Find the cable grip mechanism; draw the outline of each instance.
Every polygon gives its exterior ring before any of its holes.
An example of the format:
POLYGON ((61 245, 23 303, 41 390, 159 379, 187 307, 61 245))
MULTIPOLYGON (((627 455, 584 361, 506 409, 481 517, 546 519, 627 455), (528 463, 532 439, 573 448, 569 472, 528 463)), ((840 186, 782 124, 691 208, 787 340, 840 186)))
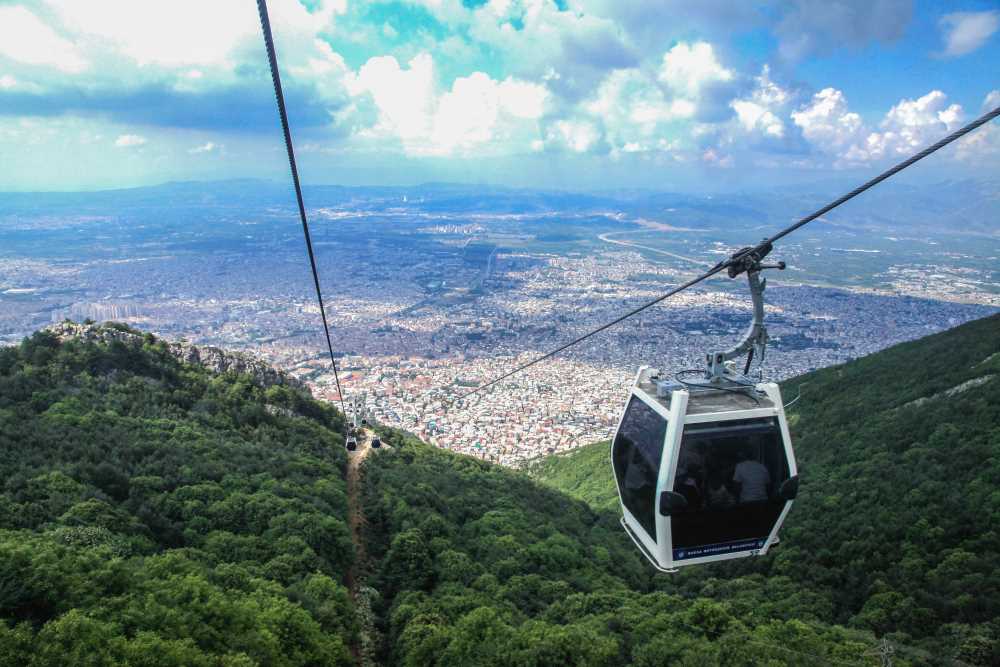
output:
POLYGON ((720 383, 726 380, 746 383, 745 379, 726 367, 726 363, 747 353, 748 357, 744 374, 749 371, 750 363, 756 355, 759 362, 763 363, 767 342, 769 338, 764 321, 764 303, 763 294, 766 287, 766 279, 760 276, 761 271, 768 269, 784 270, 787 266, 782 260, 774 264, 765 264, 761 261, 772 251, 774 245, 766 240, 758 245, 741 249, 732 255, 727 263, 727 272, 730 278, 734 278, 743 273, 747 273, 753 309, 753 319, 741 342, 731 349, 724 351, 716 351, 706 354, 706 379, 713 383, 720 383))

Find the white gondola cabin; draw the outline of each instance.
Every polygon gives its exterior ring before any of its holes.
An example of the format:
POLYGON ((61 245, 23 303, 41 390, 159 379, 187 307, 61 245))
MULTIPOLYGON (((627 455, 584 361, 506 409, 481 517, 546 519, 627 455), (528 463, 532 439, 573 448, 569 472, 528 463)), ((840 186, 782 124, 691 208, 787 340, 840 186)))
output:
POLYGON ((611 456, 623 512, 622 524, 640 549, 659 570, 671 571, 678 567, 766 553, 771 546, 798 490, 797 469, 777 384, 765 383, 740 391, 688 385, 660 378, 657 370, 645 367, 639 371, 612 445, 611 456))

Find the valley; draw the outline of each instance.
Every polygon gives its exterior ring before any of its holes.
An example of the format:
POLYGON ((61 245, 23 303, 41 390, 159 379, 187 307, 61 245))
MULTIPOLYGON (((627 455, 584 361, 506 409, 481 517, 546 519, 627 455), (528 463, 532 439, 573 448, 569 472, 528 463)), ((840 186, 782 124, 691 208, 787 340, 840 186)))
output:
MULTIPOLYGON (((731 344, 747 325, 749 306, 745 284, 720 277, 460 405, 457 396, 656 296, 780 223, 822 195, 797 192, 720 196, 649 193, 586 195, 437 184, 410 188, 307 187, 316 250, 345 394, 365 394, 381 422, 405 429, 443 448, 512 466, 609 437, 620 413, 622 398, 639 364, 688 369, 709 349, 731 344)), ((285 188, 268 182, 234 181, 217 183, 182 183, 113 192, 0 196, 0 340, 11 345, 33 330, 66 318, 123 321, 170 337, 254 353, 303 381, 323 400, 337 401, 298 225, 285 188)), ((772 338, 765 371, 779 379, 842 362, 997 311, 999 242, 978 225, 934 231, 933 218, 906 187, 879 196, 883 208, 907 214, 905 229, 865 210, 849 208, 788 240, 773 257, 788 262, 788 270, 770 276, 768 320, 772 338)), ((969 183, 962 194, 988 217, 993 202, 989 185, 969 183)))

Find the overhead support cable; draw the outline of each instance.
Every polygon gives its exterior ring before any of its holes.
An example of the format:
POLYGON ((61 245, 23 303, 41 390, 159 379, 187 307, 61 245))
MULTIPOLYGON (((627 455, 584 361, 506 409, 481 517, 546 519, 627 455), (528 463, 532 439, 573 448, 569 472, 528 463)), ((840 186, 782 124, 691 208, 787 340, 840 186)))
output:
POLYGON ((764 243, 773 243, 802 227, 862 193, 964 136, 1000 116, 1000 105, 998 107, 984 114, 975 120, 918 153, 901 162, 820 209, 768 238, 764 243))
POLYGON ((459 397, 459 401, 516 374, 532 366, 557 355, 563 351, 634 316, 651 307, 723 271, 726 267, 726 263, 720 263, 708 271, 674 288, 665 294, 636 308, 613 320, 543 355, 477 387, 459 397))
POLYGON ((460 396, 456 401, 469 397, 558 354, 602 332, 727 269, 731 278, 745 270, 748 260, 761 258, 769 253, 774 243, 910 166, 1000 116, 999 106, 918 153, 899 163, 851 191, 754 246, 744 248, 705 272, 660 296, 589 332, 551 351, 485 383, 460 396))
POLYGON ((326 341, 342 412, 346 416, 344 397, 339 380, 339 375, 332 345, 329 327, 324 305, 318 272, 306 214, 283 93, 269 18, 266 0, 257 0, 259 14, 281 123, 302 226, 326 341))

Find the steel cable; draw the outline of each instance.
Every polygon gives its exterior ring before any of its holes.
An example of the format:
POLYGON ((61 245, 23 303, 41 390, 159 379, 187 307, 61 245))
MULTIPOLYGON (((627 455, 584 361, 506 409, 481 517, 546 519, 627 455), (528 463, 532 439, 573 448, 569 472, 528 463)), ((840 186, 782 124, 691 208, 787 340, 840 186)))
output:
POLYGON ((274 89, 296 196, 299 214, 301 221, 318 303, 330 359, 333 370, 342 412, 347 415, 344 405, 344 398, 339 379, 339 375, 332 346, 329 327, 324 305, 315 257, 303 199, 283 93, 277 62, 277 58, 271 30, 266 0, 257 0, 261 25, 269 62, 272 81, 274 89))
MULTIPOLYGON (((787 227, 753 247, 745 249, 752 252, 767 248, 775 242, 818 218, 869 189, 994 119, 1000 115, 1000 107, 997 107, 932 145, 880 174, 841 197, 787 227)), ((498 377, 487 382, 460 396, 456 401, 469 397, 542 361, 546 360, 575 345, 693 286, 726 269, 734 264, 734 256, 717 264, 708 271, 671 290, 665 294, 634 309, 610 322, 498 377)), ((743 250, 738 255, 743 256, 743 250)))

